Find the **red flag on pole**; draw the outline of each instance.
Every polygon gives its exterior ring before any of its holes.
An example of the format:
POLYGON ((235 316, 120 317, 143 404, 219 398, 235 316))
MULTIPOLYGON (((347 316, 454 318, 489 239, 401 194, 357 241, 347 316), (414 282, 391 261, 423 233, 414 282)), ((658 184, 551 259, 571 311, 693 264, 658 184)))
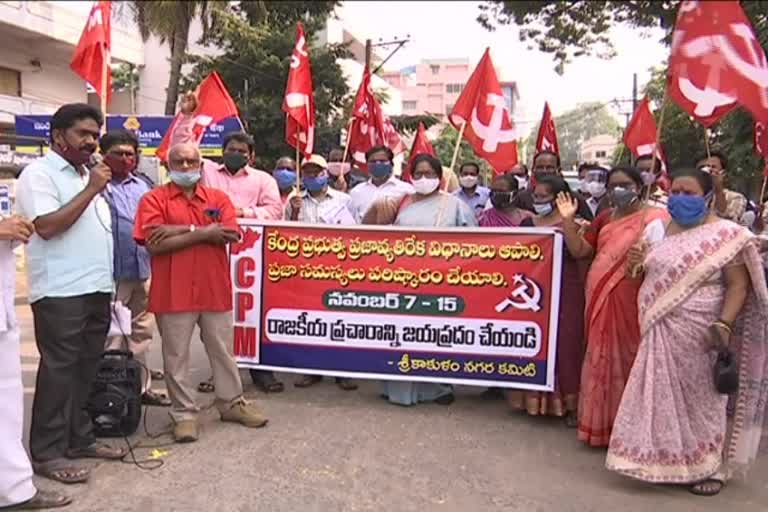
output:
POLYGON ((623 141, 625 145, 635 157, 655 154, 661 165, 663 174, 667 174, 666 162, 663 150, 657 140, 657 125, 650 107, 650 101, 646 95, 639 104, 631 120, 624 133, 623 141))
POLYGON ((768 121, 768 66, 765 53, 755 35, 753 28, 738 1, 683 1, 680 6, 673 36, 668 79, 668 94, 679 106, 707 128, 738 105, 748 109, 756 120, 768 121))
POLYGON ((559 147, 557 139, 557 135, 555 126, 551 111, 547 102, 545 102, 544 109, 538 132, 536 144, 536 152, 545 151, 550 151, 558 155, 559 155, 559 147))
POLYGON ((307 159, 313 153, 314 147, 315 112, 311 67, 303 25, 299 22, 296 29, 296 43, 292 54, 291 61, 282 109, 286 114, 286 127, 285 132, 286 142, 303 153, 307 159))
MULTIPOLYGON (((211 124, 216 123, 228 117, 238 116, 237 107, 226 88, 218 73, 214 71, 201 82, 196 91, 197 102, 198 106, 194 113, 195 123, 193 130, 196 142, 200 142, 207 127, 211 124)), ((170 136, 179 120, 182 114, 178 113, 174 119, 157 150, 156 154, 161 160, 165 161, 170 142, 170 136)))
POLYGON ((108 103, 111 99, 112 82, 110 65, 111 35, 111 4, 107 1, 98 1, 93 6, 89 15, 87 23, 82 33, 77 47, 70 63, 70 68, 94 88, 104 104, 108 103))
POLYGON ((388 117, 384 114, 378 101, 374 96, 371 85, 371 75, 369 69, 365 67, 361 84, 356 95, 353 111, 353 120, 347 143, 352 158, 361 168, 366 169, 365 153, 371 148, 378 145, 384 145, 391 149, 393 153, 398 154, 404 152, 404 145, 388 117))
POLYGON ((488 49, 485 53, 470 77, 449 116, 449 120, 454 127, 460 130, 462 124, 466 124, 464 131, 464 137, 471 145, 478 156, 488 161, 497 174, 506 171, 518 163, 517 146, 517 134, 511 119, 488 49))
POLYGON ((407 164, 402 173, 402 180, 411 181, 411 173, 413 162, 416 156, 420 154, 428 154, 434 156, 436 155, 434 150, 426 134, 426 129, 423 123, 419 122, 418 128, 409 156, 407 164))

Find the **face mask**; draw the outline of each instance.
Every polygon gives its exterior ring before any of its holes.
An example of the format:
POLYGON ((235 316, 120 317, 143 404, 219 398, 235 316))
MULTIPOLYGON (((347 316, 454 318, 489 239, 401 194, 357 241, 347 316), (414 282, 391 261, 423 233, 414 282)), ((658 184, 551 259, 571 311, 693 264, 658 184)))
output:
POLYGON ((465 188, 472 188, 478 185, 478 177, 471 175, 465 175, 461 176, 459 180, 462 187, 465 188))
POLYGON ((349 173, 350 169, 350 163, 334 162, 328 162, 328 171, 330 175, 337 176, 349 173))
POLYGON ((328 185, 328 177, 326 174, 314 177, 309 176, 305 176, 302 180, 304 187, 310 192, 316 192, 321 190, 328 185))
POLYGON ((701 196, 674 194, 669 197, 667 206, 669 214, 676 223, 683 227, 693 226, 701 222, 708 210, 705 197, 701 196))
POLYGON ((89 163, 91 155, 95 150, 82 150, 74 148, 68 145, 60 149, 59 147, 58 153, 69 163, 73 166, 76 167, 89 163))
POLYGON ((656 181, 656 177, 654 173, 650 171, 643 171, 641 174, 643 182, 645 186, 649 186, 653 185, 656 181))
POLYGON ((526 176, 518 176, 516 175, 514 176, 518 183, 518 188, 519 190, 523 190, 527 188, 528 186, 528 177, 526 176))
POLYGON ((373 162, 368 164, 368 168, 372 176, 379 178, 384 178, 389 176, 392 172, 392 164, 388 162, 373 162))
POLYGON ((512 193, 506 192, 492 191, 490 196, 490 200, 493 206, 498 209, 502 209, 506 208, 511 204, 513 197, 512 193))
POLYGON ((137 165, 135 157, 127 157, 108 154, 104 156, 104 162, 111 170, 114 176, 121 178, 126 176, 135 169, 137 165))
POLYGON ((171 181, 178 186, 182 188, 191 188, 201 179, 201 171, 199 170, 180 171, 170 170, 169 175, 171 181))
POLYGON ((601 197, 605 194, 606 188, 604 183, 597 182, 593 182, 595 181, 586 183, 586 191, 592 196, 597 198, 601 197))
POLYGON ((245 154, 233 151, 225 152, 223 156, 223 161, 226 168, 231 174, 234 174, 247 165, 248 159, 245 154))
POLYGON ((539 215, 545 216, 550 214, 553 210, 553 204, 548 202, 549 203, 534 203, 533 206, 535 212, 539 215))
POLYGON ((440 178, 427 178, 423 177, 420 179, 412 181, 412 184, 416 192, 421 195, 427 195, 432 193, 439 187, 440 183, 440 178))
POLYGON ((633 190, 621 187, 617 187, 612 190, 611 195, 611 199, 615 207, 622 209, 626 208, 635 202, 638 198, 637 193, 633 190))
POLYGON ((588 187, 589 183, 582 179, 578 180, 578 190, 584 193, 589 193, 588 187))
POLYGON ((279 190, 285 190, 290 188, 296 185, 297 181, 297 176, 296 172, 290 169, 284 168, 280 168, 273 171, 273 176, 277 182, 279 190))

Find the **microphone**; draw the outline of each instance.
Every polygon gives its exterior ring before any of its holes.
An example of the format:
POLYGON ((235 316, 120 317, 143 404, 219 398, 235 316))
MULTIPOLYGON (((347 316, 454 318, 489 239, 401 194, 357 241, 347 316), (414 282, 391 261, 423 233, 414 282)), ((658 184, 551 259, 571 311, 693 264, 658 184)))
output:
MULTIPOLYGON (((104 157, 99 153, 95 152, 90 155, 89 160, 89 170, 104 162, 104 157)), ((111 197, 112 193, 112 188, 110 183, 106 183, 106 191, 111 197)))

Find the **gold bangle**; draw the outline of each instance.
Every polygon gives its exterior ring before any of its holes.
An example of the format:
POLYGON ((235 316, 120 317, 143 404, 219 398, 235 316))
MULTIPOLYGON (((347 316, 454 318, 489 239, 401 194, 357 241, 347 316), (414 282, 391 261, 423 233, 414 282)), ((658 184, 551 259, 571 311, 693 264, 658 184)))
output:
POLYGON ((731 326, 726 323, 726 322, 719 320, 714 322, 711 325, 719 327, 723 329, 728 332, 729 335, 732 334, 732 330, 731 326))

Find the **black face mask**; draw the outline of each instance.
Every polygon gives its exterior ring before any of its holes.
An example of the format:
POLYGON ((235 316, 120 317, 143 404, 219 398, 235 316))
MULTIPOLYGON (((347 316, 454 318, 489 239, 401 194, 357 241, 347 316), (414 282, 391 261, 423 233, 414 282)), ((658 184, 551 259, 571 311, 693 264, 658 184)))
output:
POLYGON ((490 200, 493 206, 498 209, 504 209, 510 206, 513 200, 513 195, 509 192, 491 191, 490 200))
POLYGON ((223 161, 226 168, 230 173, 234 174, 244 167, 248 164, 248 160, 247 156, 241 153, 232 151, 230 152, 225 152, 223 155, 223 161))

